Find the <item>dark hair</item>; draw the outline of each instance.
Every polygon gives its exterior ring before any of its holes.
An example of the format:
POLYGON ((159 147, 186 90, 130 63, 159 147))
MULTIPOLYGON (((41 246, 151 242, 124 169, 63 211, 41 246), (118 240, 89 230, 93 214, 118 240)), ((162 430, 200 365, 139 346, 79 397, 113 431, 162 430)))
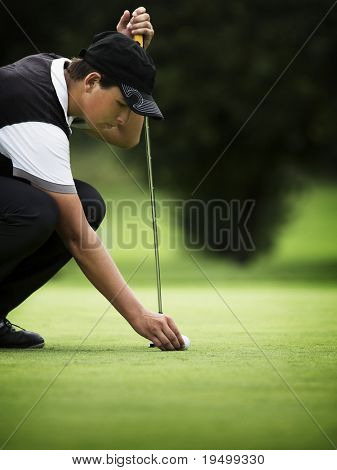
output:
POLYGON ((112 78, 108 77, 97 70, 90 65, 83 59, 75 57, 68 63, 66 68, 68 72, 71 79, 77 81, 84 79, 87 75, 93 72, 101 73, 101 77, 100 84, 101 88, 109 88, 113 86, 118 86, 118 83, 114 80, 112 78))

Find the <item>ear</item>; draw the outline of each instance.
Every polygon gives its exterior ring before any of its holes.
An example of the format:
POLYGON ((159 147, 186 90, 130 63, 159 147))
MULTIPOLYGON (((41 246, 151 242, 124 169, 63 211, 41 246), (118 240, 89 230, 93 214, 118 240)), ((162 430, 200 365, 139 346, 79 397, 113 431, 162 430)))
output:
POLYGON ((93 90, 99 83, 102 77, 100 73, 96 72, 91 72, 91 73, 87 75, 84 79, 84 84, 85 92, 91 93, 93 90))

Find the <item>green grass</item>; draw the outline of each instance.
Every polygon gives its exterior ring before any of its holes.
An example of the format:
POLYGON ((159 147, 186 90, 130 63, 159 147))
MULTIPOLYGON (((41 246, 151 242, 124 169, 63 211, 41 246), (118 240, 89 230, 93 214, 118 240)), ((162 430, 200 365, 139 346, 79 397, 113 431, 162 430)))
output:
MULTIPOLYGON (((166 309, 173 312, 181 330, 191 338, 192 346, 188 351, 167 353, 147 348, 147 342, 131 331, 129 327, 107 304, 93 289, 47 286, 18 309, 14 317, 17 322, 42 333, 48 342, 45 351, 1 352, 1 377, 0 438, 3 443, 59 372, 63 371, 7 445, 7 449, 145 449, 197 448, 264 449, 300 448, 305 449, 328 449, 333 446, 308 414, 313 417, 336 446, 337 442, 337 428, 335 413, 337 404, 336 345, 337 327, 335 319, 337 292, 331 288, 261 286, 250 288, 218 288, 235 315, 231 312, 212 288, 168 288, 165 292, 166 309), (104 312, 107 312, 87 340, 80 344, 104 312), (302 401, 300 405, 294 395, 302 401)), ((144 302, 153 303, 153 291, 142 287, 137 292, 144 302)))
MULTIPOLYGON (((5 449, 330 449, 337 445, 336 409, 337 405, 337 325, 336 321, 337 301, 337 224, 335 215, 337 188, 330 186, 317 186, 295 198, 293 217, 280 233, 273 252, 248 266, 239 266, 185 251, 181 245, 170 251, 167 246, 170 229, 167 219, 159 220, 162 234, 161 249, 164 309, 174 317, 182 332, 190 337, 192 344, 189 351, 165 353, 147 348, 147 341, 139 337, 86 280, 75 264, 71 263, 52 281, 31 297, 11 314, 10 319, 26 328, 39 332, 46 338, 46 349, 39 351, 2 351, 0 355, 0 447, 6 442, 5 449), (99 322, 87 339, 83 341, 100 318, 99 322)), ((111 252, 127 279, 141 260, 147 259, 130 282, 143 302, 151 308, 156 309, 153 251, 138 244, 134 249, 122 249, 114 244, 111 252)), ((103 182, 102 193, 111 200, 133 198, 139 202, 143 196, 127 187, 128 176, 110 173, 103 182), (118 188, 118 193, 106 188, 111 177, 118 188)), ((115 238, 117 228, 113 212, 101 230, 103 240, 112 229, 115 238)))

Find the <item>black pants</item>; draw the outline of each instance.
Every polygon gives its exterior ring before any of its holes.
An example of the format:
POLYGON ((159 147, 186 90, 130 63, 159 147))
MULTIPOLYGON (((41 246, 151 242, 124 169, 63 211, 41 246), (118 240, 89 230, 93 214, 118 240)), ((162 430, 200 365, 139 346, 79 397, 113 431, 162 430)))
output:
MULTIPOLYGON (((58 272, 72 257, 65 247, 55 230, 58 217, 58 209, 54 200, 46 193, 32 186, 26 181, 19 178, 8 176, 0 176, 0 319, 6 317, 8 313, 20 304, 58 272)), ((75 180, 76 188, 89 224, 96 230, 105 216, 105 204, 98 191, 85 182, 75 180)))

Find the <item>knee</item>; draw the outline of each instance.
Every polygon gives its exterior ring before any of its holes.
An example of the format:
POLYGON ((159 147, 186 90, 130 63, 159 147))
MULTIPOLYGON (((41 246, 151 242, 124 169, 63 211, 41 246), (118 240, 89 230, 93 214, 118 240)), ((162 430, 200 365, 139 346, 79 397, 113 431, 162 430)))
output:
POLYGON ((87 183, 75 179, 75 182, 79 198, 80 198, 84 212, 89 223, 96 231, 103 220, 106 213, 106 206, 104 201, 102 197, 98 191, 93 187, 87 183))

